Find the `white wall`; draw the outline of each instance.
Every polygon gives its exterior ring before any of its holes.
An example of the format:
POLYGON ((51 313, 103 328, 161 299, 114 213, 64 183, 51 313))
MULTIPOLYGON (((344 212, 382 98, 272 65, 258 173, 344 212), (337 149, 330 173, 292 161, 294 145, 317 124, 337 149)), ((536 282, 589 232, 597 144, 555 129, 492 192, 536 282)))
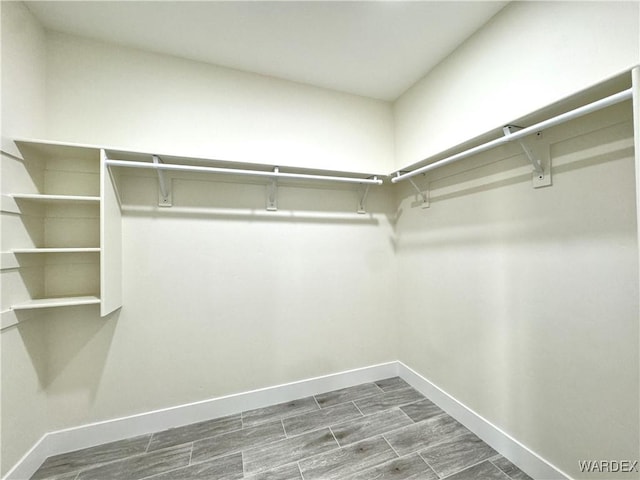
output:
MULTIPOLYGON (((613 108, 544 132, 542 140, 550 143, 553 166, 553 186, 534 190, 531 185, 531 168, 517 146, 498 149, 433 172, 418 181, 430 186, 431 208, 424 210, 408 206, 414 196, 407 187, 403 192, 398 228, 398 270, 403 311, 400 335, 400 359, 454 397, 574 478, 590 478, 595 474, 579 474, 579 459, 636 460, 640 449, 638 406, 640 402, 638 278, 633 136, 630 101, 613 108)), ((619 474, 595 475, 599 478, 621 478, 619 474)))
MULTIPOLYGON (((2 2, 0 6, 2 71, 1 78, 1 132, 3 150, 15 153, 15 148, 4 140, 15 136, 40 136, 44 134, 45 80, 45 32, 22 3, 2 2)), ((2 432, 0 474, 4 474, 47 430, 46 411, 46 395, 42 388, 43 360, 46 349, 46 333, 39 322, 35 320, 19 327, 2 332, 0 353, 2 386, 0 399, 2 432)), ((21 162, 3 152, 1 166, 1 188, 3 194, 10 183, 28 191, 34 188, 27 179, 21 162)), ((20 295, 26 288, 23 276, 15 269, 0 271, 2 288, 3 309, 7 308, 4 301, 8 296, 20 295)), ((2 251, 7 243, 26 232, 16 227, 16 217, 3 212, 0 216, 0 226, 2 230, 2 251)), ((28 271, 22 271, 23 275, 29 275, 28 271)))
POLYGON ((202 177, 173 181, 173 208, 157 208, 157 179, 152 176, 123 176, 121 184, 124 203, 123 244, 123 277, 124 305, 120 313, 102 321, 88 316, 79 330, 80 320, 61 312, 51 318, 52 340, 60 343, 52 354, 52 381, 49 388, 50 430, 274 385, 397 359, 396 327, 391 321, 394 289, 389 287, 395 277, 395 261, 388 212, 393 199, 381 188, 371 192, 368 204, 373 214, 356 215, 357 197, 355 187, 319 188, 279 186, 279 212, 265 212, 265 185, 202 181, 202 177))
POLYGON ((48 33, 47 92, 47 138, 74 142, 112 145, 145 151, 194 155, 227 160, 385 174, 393 168, 393 134, 391 105, 386 102, 350 95, 164 55, 160 55, 56 33, 48 33))
POLYGON ((394 105, 396 151, 394 156, 397 170, 452 148, 475 137, 503 126, 525 115, 640 64, 640 2, 511 2, 452 54, 399 98, 394 105))
POLYGON ((2 103, 1 107, 2 119, 2 136, 9 138, 19 135, 30 135, 39 136, 44 135, 45 125, 45 76, 46 54, 45 31, 24 5, 18 2, 3 2, 0 11, 2 18, 2 103))

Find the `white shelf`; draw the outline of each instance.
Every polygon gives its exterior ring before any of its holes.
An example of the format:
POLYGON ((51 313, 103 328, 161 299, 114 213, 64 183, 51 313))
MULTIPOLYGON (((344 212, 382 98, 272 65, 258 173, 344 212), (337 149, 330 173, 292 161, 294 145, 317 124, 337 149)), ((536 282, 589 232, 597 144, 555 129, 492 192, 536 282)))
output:
POLYGON ((10 194, 11 197, 18 200, 27 200, 48 203, 58 202, 63 203, 99 203, 101 197, 97 196, 85 196, 63 195, 39 194, 10 194))
POLYGON ((15 298, 15 304, 4 312, 82 305, 98 304, 101 316, 105 316, 122 306, 121 277, 121 209, 114 180, 118 173, 107 170, 105 152, 97 146, 15 138, 15 158, 24 160, 16 164, 16 180, 11 192, 0 195, 0 211, 16 216, 14 222, 16 230, 9 243, 14 248, 2 253, 2 269, 28 268, 30 273, 23 276, 28 292, 46 292, 49 298, 28 299, 28 294, 15 298))
POLYGON ((36 299, 32 300, 12 306, 11 308, 16 311, 21 310, 27 310, 49 308, 96 304, 100 304, 101 300, 95 296, 79 296, 77 297, 64 297, 40 299, 36 299))
POLYGON ((18 254, 45 253, 83 253, 100 252, 101 249, 98 247, 90 247, 86 248, 83 247, 79 248, 31 248, 13 249, 11 253, 18 254))

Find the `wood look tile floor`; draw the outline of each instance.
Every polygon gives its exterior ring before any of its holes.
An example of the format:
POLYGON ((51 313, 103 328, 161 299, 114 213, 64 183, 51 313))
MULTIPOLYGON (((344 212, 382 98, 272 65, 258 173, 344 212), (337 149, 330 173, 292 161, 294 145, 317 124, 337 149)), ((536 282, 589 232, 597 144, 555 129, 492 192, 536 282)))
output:
POLYGON ((201 480, 230 479, 275 480, 438 480, 529 480, 528 476, 398 377, 342 389, 238 414, 85 449, 48 458, 33 476, 32 480, 201 480))

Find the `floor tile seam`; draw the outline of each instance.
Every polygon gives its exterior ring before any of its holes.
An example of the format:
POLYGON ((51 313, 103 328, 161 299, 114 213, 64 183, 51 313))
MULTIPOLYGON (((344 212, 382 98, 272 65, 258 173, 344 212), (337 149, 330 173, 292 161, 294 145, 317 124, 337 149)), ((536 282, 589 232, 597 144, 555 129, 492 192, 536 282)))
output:
MULTIPOLYGON (((457 438, 467 433, 463 432, 452 437, 447 436, 442 440, 435 443, 427 447, 419 449, 420 450, 414 450, 410 453, 416 453, 428 463, 426 459, 422 456, 422 453, 433 448, 440 446, 450 440, 453 439, 457 438)), ((485 461, 490 459, 486 459, 482 461, 485 461)))
MULTIPOLYGON (((77 469, 73 469, 69 472, 57 474, 47 477, 46 477, 41 480, 57 480, 61 475, 65 475, 67 473, 74 473, 76 470, 78 474, 86 470, 97 467, 128 459, 129 458, 137 456, 144 455, 148 453, 145 448, 144 451, 130 455, 115 459, 106 461, 98 462, 90 464, 78 466, 77 469)), ((75 450, 77 451, 68 452, 68 454, 73 454, 73 453, 82 450, 75 450)), ((53 455, 48 457, 45 461, 50 458, 54 457, 59 455, 53 455)), ((60 454, 63 455, 68 455, 66 454, 60 454)))
POLYGON ((301 480, 305 480, 304 478, 304 474, 303 474, 301 466, 299 461, 297 461, 296 464, 301 477, 301 480))
MULTIPOLYGON (((379 392, 365 394, 362 396, 343 401, 335 404, 324 406, 325 407, 320 406, 316 398, 316 401, 322 410, 324 409, 344 404, 346 403, 358 401, 363 399, 372 397, 378 395, 386 393, 379 387, 374 383, 370 383, 380 390, 379 392)), ((328 394, 333 392, 332 391, 328 391, 318 395, 328 394)), ((367 384, 362 384, 365 385, 367 384)))
POLYGON ((411 422, 411 424, 407 426, 409 426, 417 423, 405 412, 404 412, 400 406, 398 406, 397 409, 398 410, 411 422))
POLYGON ((277 442, 287 440, 286 436, 283 438, 279 438, 274 440, 270 440, 265 443, 261 443, 248 447, 242 447, 217 455, 212 456, 200 461, 192 461, 191 465, 198 465, 204 463, 211 460, 223 458, 227 456, 233 455, 238 453, 242 454, 244 460, 244 453, 248 450, 259 448, 270 445, 277 442))
MULTIPOLYGON (((139 457, 162 450, 161 449, 151 452, 147 452, 145 451, 131 455, 107 461, 94 463, 81 466, 76 469, 66 472, 43 478, 42 480, 56 480, 62 476, 68 473, 76 473, 76 479, 82 473, 90 470, 124 461, 135 457, 139 457)), ((174 448, 172 447, 166 447, 169 448, 174 448)))
MULTIPOLYGON (((358 407, 362 412, 365 416, 370 415, 395 408, 398 408, 410 405, 416 402, 411 402, 409 403, 403 403, 374 407, 376 409, 369 413, 367 413, 358 406, 358 407), (378 408, 381 407, 383 408, 378 408)), ((365 410, 367 410, 366 407, 365 410)))
MULTIPOLYGON (((336 446, 328 450, 301 458, 297 459, 297 460, 285 463, 274 468, 277 468, 288 465, 288 464, 297 463, 302 476, 302 469, 299 463, 311 459, 315 457, 333 452, 337 450, 341 450, 342 449, 329 426, 324 428, 328 428, 333 437, 336 446)), ((248 472, 248 474, 253 475, 257 474, 262 472, 259 470, 252 472, 248 472)))
MULTIPOLYGON (((70 471, 72 472, 62 473, 58 475, 54 475, 53 477, 45 477, 39 480, 58 480, 64 476, 68 474, 73 474, 74 472, 75 471, 70 471)), ((80 473, 80 471, 76 471, 78 472, 75 472, 75 475, 72 480, 76 480, 78 476, 80 473)))
POLYGON ((340 404, 334 405, 328 407, 316 409, 304 412, 294 415, 282 418, 282 420, 290 420, 294 419, 298 417, 302 417, 308 414, 314 414, 319 413, 324 414, 331 409, 345 408, 349 403, 361 413, 353 401, 349 402, 345 402, 340 404))
MULTIPOLYGON (((390 434, 395 433, 403 429, 409 428, 419 424, 419 423, 426 422, 424 419, 423 421, 409 425, 405 425, 388 431, 381 434, 390 445, 391 447, 391 442, 384 436, 390 434)), ((414 450, 409 453, 417 453, 439 445, 449 440, 449 435, 445 439, 427 447, 423 448, 420 450, 414 450)), ((456 438, 466 433, 467 432, 465 432, 458 434, 451 438, 456 438)))
POLYGON ((314 398, 314 395, 305 395, 307 396, 298 397, 281 402, 277 403, 264 405, 264 406, 241 411, 240 413, 243 418, 248 414, 255 412, 263 411, 269 409, 278 407, 279 408, 283 408, 289 404, 297 402, 302 402, 307 401, 312 398, 314 398))
POLYGON ((418 453, 417 454, 418 456, 428 467, 436 476, 439 479, 443 478, 437 472, 433 466, 423 457, 418 453))
POLYGON ((137 479, 135 480, 151 480, 155 477, 156 477, 174 472, 185 469, 190 467, 192 465, 188 465, 176 468, 175 468, 157 473, 137 479))
POLYGON ((436 470, 432 464, 425 458, 423 457, 419 451, 417 452, 415 452, 429 467, 436 475, 439 479, 443 478, 436 470))
POLYGON ((362 416, 363 417, 367 416, 362 412, 362 411, 357 405, 355 402, 356 401, 351 401, 351 402, 356 408, 360 413, 362 416))
MULTIPOLYGON (((345 447, 343 447, 338 444, 338 448, 333 448, 329 450, 305 457, 297 460, 298 464, 305 461, 314 459, 316 457, 333 453, 339 450, 345 450, 346 447, 350 447, 365 440, 361 440, 350 444, 345 447)), ((374 438, 379 437, 383 438, 383 435, 376 435, 367 439, 368 441, 374 438)), ((302 473, 302 468, 300 467, 301 475, 302 473)), ((334 440, 336 441, 334 435, 334 440)), ((333 432, 332 433, 333 436, 333 432)))
MULTIPOLYGON (((383 387, 382 387, 376 382, 373 383, 377 385, 376 386, 382 390, 384 390, 382 391, 386 393, 393 390, 388 390, 383 387)), ((382 379, 385 380, 387 379, 382 379)))
MULTIPOLYGON (((255 427, 249 427, 236 429, 221 433, 210 437, 206 437, 188 440, 183 443, 163 448, 168 448, 175 447, 189 443, 193 443, 195 448, 195 444, 201 442, 208 441, 221 436, 239 432, 252 428, 263 427, 272 423, 275 424, 280 421, 277 420, 259 425, 255 427)), ((161 449, 151 451, 153 452, 161 450, 161 449)), ((238 453, 234 451, 233 453, 238 453)), ((201 463, 200 461, 196 463, 201 463)), ((283 428, 284 431, 284 425, 283 428)))
MULTIPOLYGON (((383 411, 394 408, 398 408, 405 407, 411 405, 415 403, 419 403, 425 399, 420 399, 422 400, 412 400, 408 402, 404 403, 396 403, 376 411, 374 413, 379 413, 377 412, 383 411)), ((356 404, 357 408, 361 408, 357 406, 356 404)), ((372 413, 371 413, 367 415, 371 415, 372 413)))
MULTIPOLYGON (((245 473, 248 475, 256 475, 265 471, 275 468, 279 468, 283 466, 302 461, 306 460, 310 458, 337 450, 341 448, 339 444, 333 435, 333 432, 331 432, 335 442, 336 442, 336 446, 328 450, 318 453, 307 456, 299 459, 286 462, 280 465, 270 467, 264 470, 259 469, 254 471, 249 471, 245 473)), ((260 448, 266 445, 270 445, 276 443, 280 441, 285 441, 289 439, 285 438, 274 441, 272 441, 264 445, 258 445, 242 450, 243 456, 244 459, 244 452, 251 449, 260 448)), ((327 428, 330 432, 330 427, 324 427, 315 431, 319 431, 327 428)))
POLYGON ((290 414, 279 415, 275 418, 260 422, 244 425, 243 428, 250 428, 258 426, 265 425, 269 423, 274 423, 283 420, 317 411, 321 410, 323 409, 316 409, 312 409, 304 410, 296 412, 290 412, 290 414))
POLYGON ((450 477, 459 473, 475 467, 485 462, 488 462, 501 473, 505 476, 505 480, 513 480, 507 474, 498 467, 493 464, 490 460, 486 459, 477 462, 473 464, 467 466, 461 469, 451 473, 444 477, 440 477, 444 480, 450 477))
MULTIPOLYGON (((83 471, 82 468, 78 470, 70 470, 70 471, 57 474, 55 474, 52 476, 48 476, 39 478, 38 480, 57 480, 64 476, 64 475, 71 474, 75 474, 74 480, 83 471)), ((30 477, 29 477, 31 480, 37 471, 30 477)))
POLYGON ((176 447, 190 443, 195 443, 197 442, 209 440, 220 436, 237 432, 244 430, 243 427, 231 430, 222 432, 211 436, 194 438, 187 438, 180 443, 164 446, 161 448, 149 450, 144 453, 152 453, 168 448, 176 447))
MULTIPOLYGON (((387 388, 387 390, 382 390, 386 393, 393 392, 399 390, 406 389, 411 387, 412 388, 410 385, 406 385, 408 386, 403 386, 387 388)), ((381 388, 383 387, 378 387, 381 388)))
POLYGON ((401 457, 394 447, 391 444, 386 438, 383 433, 381 436, 383 439, 392 450, 395 454, 397 458, 401 458, 401 457))
MULTIPOLYGON (((398 405, 398 408, 406 407, 425 401, 423 400, 427 400, 431 401, 426 397, 422 398, 424 399, 419 400, 415 400, 405 404, 398 405)), ((444 412, 444 410, 440 409, 441 410, 444 412)))
POLYGON ((341 448, 340 443, 335 435, 331 426, 328 426, 329 430, 334 440, 338 446, 340 448, 341 448))
MULTIPOLYGON (((427 418, 416 422, 414 421, 413 425, 408 425, 400 428, 408 428, 416 426, 416 425, 427 424, 427 422, 431 421, 436 418, 444 416, 451 416, 444 412, 427 418)), ((462 426, 466 429, 465 430, 469 431, 466 427, 462 426)), ((457 436, 461 434, 456 435, 457 436)), ((467 432, 462 432, 465 433, 467 432)))
MULTIPOLYGON (((371 435, 367 437, 359 439, 355 441, 350 442, 343 445, 338 442, 341 446, 341 447, 345 447, 366 440, 379 436, 383 436, 389 433, 392 433, 403 428, 405 428, 413 425, 404 425, 402 426, 393 428, 389 430, 387 430, 383 432, 378 432, 371 435)), ((334 426, 338 426, 340 425, 336 425, 334 426)), ((386 437, 385 440, 387 440, 386 437)), ((388 440, 387 443, 389 443, 388 440)))
MULTIPOLYGON (((140 478, 136 480, 151 480, 156 477, 181 470, 188 468, 195 465, 199 465, 207 462, 206 461, 202 462, 198 462, 192 465, 190 461, 187 465, 175 468, 158 473, 148 476, 140 478)), ((216 459, 217 458, 224 458, 222 457, 215 457, 212 459, 208 459, 207 461, 216 459)), ((239 452, 234 453, 227 456, 234 455, 239 452)), ((243 466, 243 476, 244 474, 244 464, 243 466)), ((240 458, 243 460, 243 457, 240 458)))
POLYGON ((316 426, 310 430, 306 430, 300 433, 295 434, 291 434, 286 438, 295 438, 309 433, 316 432, 323 429, 340 426, 351 421, 357 420, 363 417, 356 417, 355 419, 351 419, 336 423, 326 424, 316 426))
MULTIPOLYGON (((507 476, 509 480, 513 480, 513 477, 510 475, 494 462, 496 460, 500 457, 503 456, 499 454, 492 457, 491 458, 487 460, 497 468, 505 475, 507 476)), ((517 465, 516 468, 518 468, 517 465)))
MULTIPOLYGON (((353 478, 357 476, 362 476, 363 474, 367 474, 367 472, 372 471, 389 463, 398 460, 394 458, 395 459, 388 460, 373 466, 369 466, 363 469, 359 470, 355 472, 351 472, 346 478, 348 480, 353 478)), ((377 480, 382 477, 383 473, 382 472, 375 476, 367 480, 377 480)))
MULTIPOLYGON (((291 438, 325 428, 336 427, 350 422, 354 422, 358 420, 361 420, 370 415, 364 415, 353 402, 346 402, 348 403, 352 403, 354 407, 359 411, 360 417, 351 418, 333 423, 326 424, 314 426, 312 429, 303 431, 303 432, 295 434, 291 434, 291 438)), ((345 406, 346 404, 340 404, 345 406)))
MULTIPOLYGON (((176 448, 185 444, 180 444, 182 445, 173 446, 162 449, 157 450, 147 453, 148 452, 143 452, 139 454, 131 455, 120 459, 107 462, 99 463, 84 467, 79 470, 76 475, 76 479, 83 473, 92 470, 120 462, 123 462, 133 458, 137 458, 159 452, 163 450, 168 450, 172 448, 176 448)), ((179 468, 184 468, 183 466, 179 468)))
POLYGON ((156 432, 153 433, 149 435, 149 440, 145 449, 145 453, 148 453, 151 443, 156 432))

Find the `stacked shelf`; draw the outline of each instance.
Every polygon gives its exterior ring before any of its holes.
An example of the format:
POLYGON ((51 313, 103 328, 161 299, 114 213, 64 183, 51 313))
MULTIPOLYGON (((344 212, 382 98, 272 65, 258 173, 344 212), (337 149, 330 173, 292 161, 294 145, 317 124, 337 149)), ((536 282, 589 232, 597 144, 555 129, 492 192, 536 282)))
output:
MULTIPOLYGON (((9 300, 11 312, 83 305, 101 304, 101 314, 105 315, 121 305, 118 292, 119 285, 105 286, 103 280, 105 259, 103 245, 105 237, 104 204, 104 192, 108 193, 110 214, 118 217, 110 244, 118 247, 119 231, 119 208, 112 184, 105 167, 100 148, 33 141, 16 141, 22 158, 16 163, 14 192, 5 195, 13 206, 14 219, 11 219, 11 232, 2 249, 13 255, 24 286, 21 292, 9 300), (106 307, 103 297, 105 289, 115 293, 106 307)), ((119 274, 119 248, 114 248, 118 263, 117 269, 119 274)))
POLYGON ((16 311, 49 308, 73 306, 81 305, 100 304, 101 302, 100 298, 96 296, 77 296, 75 297, 63 297, 40 299, 34 299, 21 303, 12 306, 12 309, 16 311))
POLYGON ((65 203, 92 203, 99 204, 100 200, 100 196, 90 196, 68 195, 38 194, 10 194, 11 197, 17 200, 26 200, 35 202, 52 203, 56 202, 65 203))

